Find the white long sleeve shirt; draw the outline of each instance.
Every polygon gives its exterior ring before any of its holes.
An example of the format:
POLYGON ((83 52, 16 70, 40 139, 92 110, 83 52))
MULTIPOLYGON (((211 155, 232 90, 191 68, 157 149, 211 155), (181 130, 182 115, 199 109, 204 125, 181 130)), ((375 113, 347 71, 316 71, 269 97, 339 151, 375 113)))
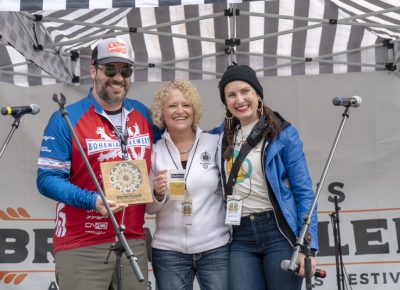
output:
MULTIPOLYGON (((156 229, 153 236, 152 246, 159 249, 170 250, 191 254, 207 251, 227 244, 230 239, 229 226, 225 225, 225 207, 220 183, 219 172, 217 164, 217 148, 219 136, 203 132, 197 128, 195 142, 187 160, 186 171, 186 188, 188 196, 192 201, 192 226, 182 226, 181 201, 166 198, 163 202, 154 202, 147 205, 147 213, 152 214, 156 213, 156 229)), ((151 169, 154 176, 161 170, 176 169, 183 170, 179 152, 172 141, 168 132, 165 132, 160 140, 153 146, 151 169)))

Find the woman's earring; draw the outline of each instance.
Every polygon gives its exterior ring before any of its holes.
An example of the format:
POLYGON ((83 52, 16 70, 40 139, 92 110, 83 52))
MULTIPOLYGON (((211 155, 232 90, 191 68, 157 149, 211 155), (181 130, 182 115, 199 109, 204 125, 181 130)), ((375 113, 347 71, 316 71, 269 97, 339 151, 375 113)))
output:
POLYGON ((261 98, 258 98, 258 102, 259 106, 258 106, 257 110, 259 113, 261 118, 264 114, 264 111, 263 106, 264 106, 263 102, 261 98))
POLYGON ((231 131, 233 116, 229 111, 229 110, 226 109, 225 116, 225 123, 229 131, 230 129, 231 131))

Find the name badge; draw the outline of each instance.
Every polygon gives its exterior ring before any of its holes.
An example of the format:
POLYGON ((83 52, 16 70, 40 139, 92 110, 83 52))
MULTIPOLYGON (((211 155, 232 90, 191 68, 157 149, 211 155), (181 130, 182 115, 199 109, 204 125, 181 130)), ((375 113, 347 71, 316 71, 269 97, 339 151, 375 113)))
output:
POLYGON ((192 225, 192 212, 193 208, 192 201, 191 199, 187 199, 183 201, 182 201, 181 205, 182 211, 182 224, 183 226, 187 226, 192 225))
POLYGON ((242 208, 242 200, 239 199, 234 197, 228 197, 227 200, 226 215, 225 224, 230 225, 240 225, 242 208))

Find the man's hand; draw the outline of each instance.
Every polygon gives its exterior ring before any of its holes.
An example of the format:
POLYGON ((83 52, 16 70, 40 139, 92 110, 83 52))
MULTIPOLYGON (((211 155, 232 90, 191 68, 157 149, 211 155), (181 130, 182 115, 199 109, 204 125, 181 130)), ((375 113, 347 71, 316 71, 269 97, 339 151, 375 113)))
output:
MULTIPOLYGON (((102 198, 99 195, 96 200, 96 209, 98 212, 104 216, 108 216, 108 213, 106 207, 103 202, 102 198)), ((117 204, 116 202, 109 200, 107 200, 107 202, 112 212, 115 213, 127 207, 127 205, 125 204, 117 204)))

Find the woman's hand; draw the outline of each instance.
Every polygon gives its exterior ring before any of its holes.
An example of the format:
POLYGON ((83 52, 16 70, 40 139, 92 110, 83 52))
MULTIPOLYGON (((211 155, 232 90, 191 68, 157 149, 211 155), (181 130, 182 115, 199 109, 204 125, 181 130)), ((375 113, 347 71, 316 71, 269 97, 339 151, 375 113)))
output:
POLYGON ((167 170, 161 170, 158 175, 153 178, 153 182, 155 197, 158 201, 160 201, 164 200, 165 196, 165 195, 167 192, 167 170))
MULTIPOLYGON (((108 213, 106 207, 103 202, 102 198, 99 195, 96 200, 96 209, 98 212, 104 216, 108 216, 108 213)), ((115 213, 127 207, 127 205, 125 204, 117 204, 116 202, 109 200, 107 200, 107 202, 112 212, 115 213)))
MULTIPOLYGON (((304 277, 305 275, 305 256, 303 253, 299 253, 298 255, 297 262, 299 265, 299 272, 296 274, 299 276, 304 277)), ((311 257, 311 258, 312 271, 313 275, 316 269, 317 261, 316 262, 316 257, 311 257)))

